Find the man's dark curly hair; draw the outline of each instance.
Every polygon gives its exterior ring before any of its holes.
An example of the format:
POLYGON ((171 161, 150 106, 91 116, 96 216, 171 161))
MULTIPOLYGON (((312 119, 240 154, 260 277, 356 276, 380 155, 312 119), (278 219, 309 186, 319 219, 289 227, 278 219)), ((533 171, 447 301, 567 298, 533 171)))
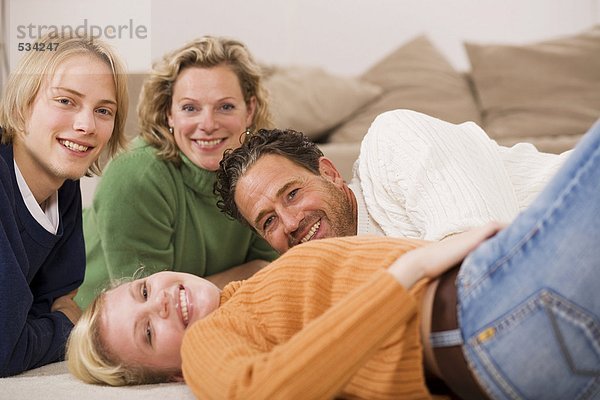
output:
POLYGON ((274 129, 270 130, 260 129, 246 140, 241 147, 234 150, 229 149, 225 152, 219 168, 216 173, 217 177, 214 189, 215 194, 220 197, 217 205, 221 211, 243 223, 253 226, 244 219, 234 201, 237 183, 250 167, 264 155, 269 154, 280 155, 315 174, 319 175, 319 160, 323 155, 318 146, 309 140, 303 133, 288 129, 284 130, 274 129))

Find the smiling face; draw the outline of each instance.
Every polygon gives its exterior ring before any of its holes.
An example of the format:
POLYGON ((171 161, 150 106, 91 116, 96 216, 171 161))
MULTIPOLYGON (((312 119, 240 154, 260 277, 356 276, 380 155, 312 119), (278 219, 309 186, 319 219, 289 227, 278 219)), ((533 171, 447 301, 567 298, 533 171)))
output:
POLYGON ((112 72, 106 64, 94 56, 88 55, 77 55, 68 58, 44 81, 31 105, 25 125, 25 134, 16 136, 14 144, 14 159, 39 203, 59 188, 66 179, 78 179, 84 175, 92 163, 97 159, 112 135, 117 109, 116 104, 116 92, 112 72))
POLYGON ((217 170, 225 149, 234 149, 240 147, 240 137, 247 127, 251 127, 256 105, 256 100, 253 96, 248 105, 244 99, 238 77, 226 64, 210 68, 189 67, 183 70, 179 75, 174 85, 172 103, 168 117, 169 126, 173 128, 175 141, 180 150, 198 167, 211 171, 217 170))
POLYGON ((313 240, 334 237, 356 235, 356 209, 354 196, 330 161, 323 157, 318 161, 321 174, 317 175, 280 155, 269 154, 263 156, 252 165, 238 181, 235 192, 235 202, 242 216, 268 241, 271 246, 281 254, 298 244, 313 240))
POLYGON ((146 278, 124 284, 110 291, 105 294, 103 313, 101 317, 101 326, 104 342, 108 344, 110 351, 126 363, 160 369, 179 369, 181 365, 180 347, 185 330, 195 321, 202 319, 219 307, 220 299, 220 290, 212 283, 195 275, 168 271, 156 273, 146 278))

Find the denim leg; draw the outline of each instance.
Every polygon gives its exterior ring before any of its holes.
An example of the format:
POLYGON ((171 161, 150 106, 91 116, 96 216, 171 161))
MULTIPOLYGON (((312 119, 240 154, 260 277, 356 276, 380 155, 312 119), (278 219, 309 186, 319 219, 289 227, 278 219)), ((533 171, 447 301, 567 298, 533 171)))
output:
POLYGON ((480 384, 493 398, 566 399, 600 399, 600 121, 584 137, 560 170, 538 197, 511 225, 473 251, 463 263, 457 281, 459 322, 464 342, 463 351, 480 384))

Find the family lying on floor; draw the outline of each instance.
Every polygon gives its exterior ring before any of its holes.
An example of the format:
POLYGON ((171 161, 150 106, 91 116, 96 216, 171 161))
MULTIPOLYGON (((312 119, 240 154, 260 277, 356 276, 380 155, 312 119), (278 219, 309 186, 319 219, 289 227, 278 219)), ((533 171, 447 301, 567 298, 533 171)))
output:
POLYGON ((118 55, 100 40, 74 37, 40 39, 59 44, 56 52, 28 52, 9 78, 0 106, 1 160, 0 376, 8 376, 66 358, 70 372, 85 382, 118 386, 184 380, 198 398, 342 398, 387 399, 429 398, 438 391, 464 399, 503 398, 561 399, 592 398, 599 395, 600 303, 597 293, 600 260, 600 121, 593 126, 575 149, 559 155, 540 153, 530 144, 500 147, 475 123, 452 124, 411 110, 393 110, 377 116, 364 139, 351 183, 346 183, 332 162, 300 131, 273 128, 260 69, 243 43, 207 35, 166 55, 155 65, 140 94, 139 135, 125 152, 124 124, 128 109, 126 73, 118 55), (115 157, 105 169, 91 206, 82 211, 79 177, 101 173, 100 156, 115 157))

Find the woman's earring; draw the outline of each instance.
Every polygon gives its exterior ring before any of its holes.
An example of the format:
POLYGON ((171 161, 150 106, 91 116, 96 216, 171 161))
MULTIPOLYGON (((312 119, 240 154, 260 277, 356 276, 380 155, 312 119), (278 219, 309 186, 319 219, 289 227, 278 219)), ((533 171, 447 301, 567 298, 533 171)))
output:
POLYGON ((172 135, 174 131, 173 127, 169 126, 169 131, 172 135))
POLYGON ((240 135, 239 140, 240 144, 243 144, 247 138, 251 136, 253 134, 248 126, 245 131, 240 135))

